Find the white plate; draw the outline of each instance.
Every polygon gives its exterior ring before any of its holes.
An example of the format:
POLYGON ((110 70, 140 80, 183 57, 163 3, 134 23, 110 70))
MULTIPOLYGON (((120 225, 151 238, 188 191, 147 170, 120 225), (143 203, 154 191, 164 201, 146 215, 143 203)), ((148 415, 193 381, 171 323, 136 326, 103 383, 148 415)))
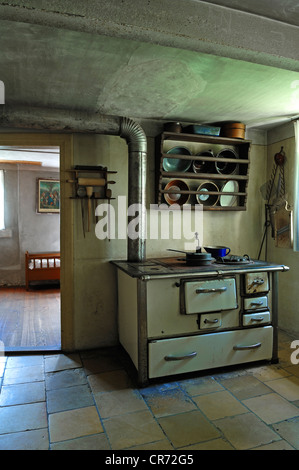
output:
MULTIPOLYGON (((221 195, 220 198, 220 205, 224 207, 225 206, 232 206, 236 203, 237 199, 237 196, 233 195, 221 195)), ((230 180, 222 187, 222 192, 238 192, 239 187, 237 181, 230 180)))

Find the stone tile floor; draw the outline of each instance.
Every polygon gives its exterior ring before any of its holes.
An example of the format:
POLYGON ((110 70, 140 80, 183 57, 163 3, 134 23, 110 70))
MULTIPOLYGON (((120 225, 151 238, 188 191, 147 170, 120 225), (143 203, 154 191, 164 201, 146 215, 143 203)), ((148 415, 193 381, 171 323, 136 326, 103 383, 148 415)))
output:
POLYGON ((299 450, 299 365, 291 364, 291 355, 294 350, 290 348, 293 338, 280 331, 279 338, 280 364, 261 363, 201 373, 197 375, 179 377, 140 388, 136 385, 125 357, 118 349, 112 349, 82 352, 77 354, 31 355, 0 357, 0 450, 134 450, 239 450, 299 450))

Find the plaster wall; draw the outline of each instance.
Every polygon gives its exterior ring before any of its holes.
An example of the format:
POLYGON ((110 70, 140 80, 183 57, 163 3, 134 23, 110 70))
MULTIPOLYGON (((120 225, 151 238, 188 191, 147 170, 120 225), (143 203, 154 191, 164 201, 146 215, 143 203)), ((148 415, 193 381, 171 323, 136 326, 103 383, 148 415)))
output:
MULTIPOLYGON (((281 263, 289 266, 290 270, 279 275, 279 326, 286 331, 294 335, 299 335, 299 322, 298 307, 299 303, 298 280, 299 253, 292 250, 292 248, 281 248, 275 246, 275 242, 271 236, 271 230, 268 231, 268 260, 277 263, 281 263)), ((268 132, 268 178, 270 178, 274 162, 274 155, 283 147, 286 155, 285 172, 286 198, 292 207, 294 203, 294 182, 293 180, 294 174, 295 141, 293 124, 291 123, 268 132)))

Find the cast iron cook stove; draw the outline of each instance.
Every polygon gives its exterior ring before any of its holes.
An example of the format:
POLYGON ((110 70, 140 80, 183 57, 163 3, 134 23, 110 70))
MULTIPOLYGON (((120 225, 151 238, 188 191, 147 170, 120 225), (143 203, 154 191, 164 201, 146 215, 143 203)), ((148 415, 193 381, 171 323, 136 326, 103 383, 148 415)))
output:
POLYGON ((136 368, 140 385, 146 385, 151 379, 191 372, 264 360, 278 362, 278 345, 277 336, 278 314, 278 273, 289 270, 287 266, 252 260, 248 256, 228 255, 220 259, 216 259, 209 264, 201 266, 188 265, 185 257, 170 257, 155 259, 149 259, 144 262, 113 261, 118 273, 118 322, 120 342, 131 358, 136 368))

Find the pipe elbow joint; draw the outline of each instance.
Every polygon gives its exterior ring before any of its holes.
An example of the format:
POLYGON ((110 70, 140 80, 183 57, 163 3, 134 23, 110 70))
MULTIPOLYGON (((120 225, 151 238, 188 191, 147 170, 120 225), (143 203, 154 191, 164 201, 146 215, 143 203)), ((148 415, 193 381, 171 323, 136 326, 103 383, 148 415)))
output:
POLYGON ((120 137, 124 138, 127 142, 129 150, 129 152, 138 152, 147 153, 147 140, 145 132, 139 124, 129 118, 123 117, 120 124, 120 137))

